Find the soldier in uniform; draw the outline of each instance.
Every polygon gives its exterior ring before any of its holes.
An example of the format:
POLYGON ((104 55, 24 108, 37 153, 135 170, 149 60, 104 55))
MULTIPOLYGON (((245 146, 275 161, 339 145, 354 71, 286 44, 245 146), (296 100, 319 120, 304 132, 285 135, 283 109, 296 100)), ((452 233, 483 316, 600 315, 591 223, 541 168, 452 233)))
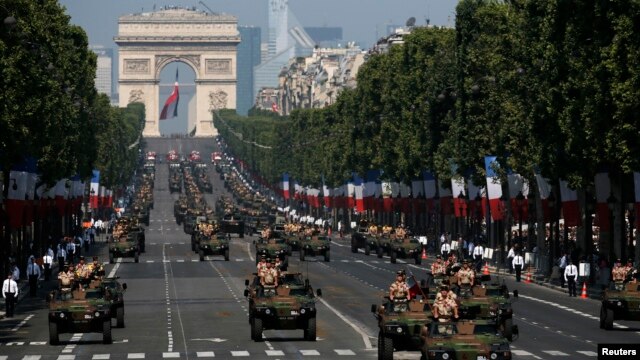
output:
POLYGON ((272 263, 268 261, 266 269, 263 272, 261 278, 261 284, 263 288, 268 289, 275 289, 278 285, 278 275, 279 277, 278 271, 274 268, 272 263))
POLYGON ((104 277, 104 270, 103 266, 99 261, 98 257, 94 255, 92 263, 88 265, 88 268, 91 278, 96 279, 100 279, 103 275, 104 277))
POLYGON ((257 265, 257 275, 261 277, 264 271, 265 269, 266 271, 267 265, 266 256, 264 255, 262 255, 260 261, 257 265))
POLYGON ((474 284, 475 274, 474 270, 470 268, 468 260, 463 260, 463 266, 457 273, 457 283, 462 291, 468 292, 474 284))
POLYGON ((406 232, 403 226, 401 224, 395 231, 396 239, 400 239, 400 240, 405 238, 406 234, 406 232))
POLYGON ((389 291, 389 298, 391 301, 402 300, 409 300, 410 295, 408 285, 406 284, 404 271, 401 270, 397 272, 396 281, 391 284, 389 291))
POLYGON ((431 266, 431 272, 434 277, 439 276, 444 276, 446 268, 445 269, 445 264, 443 263, 441 255, 437 255, 436 260, 431 266))
POLYGON ((375 236, 379 235, 378 234, 378 228, 375 224, 371 224, 368 229, 370 235, 375 236))
POLYGON ((458 308, 457 303, 448 296, 449 290, 448 286, 444 285, 440 287, 441 293, 436 298, 433 305, 433 314, 434 318, 441 322, 446 322, 450 321, 452 317, 456 319, 458 318, 458 308))
POLYGON ((383 235, 387 235, 386 236, 390 235, 391 231, 392 231, 392 227, 388 225, 384 225, 382 229, 383 235))
POLYGON ((64 265, 63 270, 58 273, 59 287, 62 292, 71 292, 74 284, 75 278, 75 274, 73 269, 73 265, 64 265))
POLYGON ((618 290, 623 290, 624 288, 624 283, 626 279, 627 275, 627 271, 626 268, 621 265, 621 260, 617 259, 613 269, 612 270, 612 280, 614 284, 615 289, 618 290))

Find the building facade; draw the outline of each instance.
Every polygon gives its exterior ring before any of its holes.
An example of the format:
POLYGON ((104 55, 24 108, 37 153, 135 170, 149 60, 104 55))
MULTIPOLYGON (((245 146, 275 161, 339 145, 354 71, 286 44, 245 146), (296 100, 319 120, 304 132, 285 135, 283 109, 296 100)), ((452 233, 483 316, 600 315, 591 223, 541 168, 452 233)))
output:
POLYGON ((99 45, 90 46, 90 48, 97 56, 97 66, 95 83, 97 91, 108 96, 111 101, 114 97, 113 90, 113 83, 112 79, 113 75, 113 50, 99 45))

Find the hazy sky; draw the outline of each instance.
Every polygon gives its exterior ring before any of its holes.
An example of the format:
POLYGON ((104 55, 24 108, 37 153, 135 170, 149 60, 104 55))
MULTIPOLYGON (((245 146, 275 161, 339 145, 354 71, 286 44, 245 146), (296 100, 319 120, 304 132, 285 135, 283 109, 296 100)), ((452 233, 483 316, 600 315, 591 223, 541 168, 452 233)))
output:
MULTIPOLYGON (((454 25, 455 9, 458 0, 289 0, 289 7, 303 26, 328 26, 343 27, 343 41, 355 41, 365 48, 369 47, 378 39, 377 27, 387 24, 404 25, 408 18, 415 17, 417 25, 423 25, 429 17, 431 25, 454 25)), ((197 0, 59 0, 67 9, 72 18, 72 23, 82 26, 88 34, 90 44, 114 48, 114 56, 118 55, 113 38, 117 33, 118 16, 144 11, 148 12, 166 5, 193 6, 206 10, 197 0)), ((268 37, 267 32, 268 17, 267 10, 268 0, 201 0, 215 12, 226 13, 236 16, 240 25, 260 26, 262 30, 262 39, 264 43, 268 37)), ((181 94, 178 118, 161 123, 161 133, 182 132, 186 129, 187 105, 191 96, 185 87, 181 94)), ((175 75, 175 67, 180 69, 180 84, 194 83, 194 73, 185 65, 178 62, 164 68, 161 75, 162 83, 173 83, 175 75)), ((171 91, 171 87, 162 87, 160 97, 161 105, 171 91)), ((117 82, 113 88, 117 91, 117 82)))

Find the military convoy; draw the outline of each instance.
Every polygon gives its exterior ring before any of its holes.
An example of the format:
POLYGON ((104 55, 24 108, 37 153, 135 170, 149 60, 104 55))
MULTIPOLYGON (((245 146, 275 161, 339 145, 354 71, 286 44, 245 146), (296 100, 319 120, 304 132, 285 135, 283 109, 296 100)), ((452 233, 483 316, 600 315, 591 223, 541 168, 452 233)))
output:
MULTIPOLYGON (((371 251, 377 252, 379 248, 378 241, 375 236, 369 233, 369 224, 365 219, 359 222, 357 230, 352 234, 351 239, 351 253, 357 253, 359 249, 363 249, 365 254, 366 255, 370 255, 371 251)), ((382 257, 382 252, 380 252, 380 257, 382 257)))
POLYGON ((633 281, 625 283, 623 290, 609 289, 605 290, 601 304, 600 311, 600 328, 607 330, 613 330, 613 321, 618 320, 640 321, 640 298, 639 283, 633 281))
POLYGON ((422 245, 418 239, 412 237, 408 237, 403 239, 395 239, 389 242, 390 263, 396 263, 398 258, 413 259, 416 265, 420 265, 422 261, 422 245))
POLYGON ((511 359, 512 355, 509 341, 502 336, 496 329, 492 322, 484 320, 461 320, 456 322, 432 322, 423 334, 424 343, 421 350, 424 359, 511 359))
POLYGON ((300 257, 300 261, 305 261, 306 258, 312 256, 322 256, 325 262, 330 262, 330 244, 331 240, 329 237, 322 235, 314 235, 312 236, 306 236, 302 237, 299 248, 300 257))
MULTIPOLYGON (((287 263, 288 246, 285 241, 283 237, 276 237, 266 238, 260 237, 259 239, 254 241, 255 247, 255 255, 256 263, 258 263, 260 258, 264 256, 269 260, 279 258, 283 263, 287 263)), ((274 236, 280 236, 278 234, 274 236)))
POLYGON ((109 263, 114 263, 116 258, 134 258, 134 262, 138 264, 142 246, 144 248, 144 230, 137 223, 136 219, 130 219, 126 217, 122 217, 117 221, 112 233, 109 243, 109 263))
POLYGON ((49 343, 56 346, 59 342, 59 334, 66 333, 101 333, 103 338, 103 344, 112 344, 111 303, 103 297, 103 292, 98 289, 88 289, 84 291, 78 290, 66 293, 61 291, 54 291, 48 295, 49 309, 49 314, 48 318, 49 328, 49 343))
POLYGON ((215 255, 223 256, 225 261, 229 261, 230 248, 230 244, 228 235, 220 232, 217 223, 208 221, 205 217, 199 217, 197 220, 196 230, 191 238, 192 250, 199 254, 199 261, 204 261, 206 256, 215 255))
POLYGON ((268 329, 281 330, 291 330, 302 329, 304 333, 304 339, 308 341, 316 341, 316 317, 317 313, 315 305, 316 297, 322 295, 320 288, 315 293, 307 280, 303 280, 301 273, 283 273, 279 286, 274 288, 261 287, 258 275, 251 281, 245 280, 246 287, 244 294, 249 302, 249 322, 251 326, 251 339, 258 342, 263 340, 263 331, 268 329))
POLYGON ((421 300, 395 301, 389 300, 389 297, 385 297, 385 302, 381 305, 372 305, 371 310, 378 322, 379 333, 378 336, 378 354, 379 359, 393 359, 393 351, 420 351, 423 343, 420 336, 423 327, 432 321, 432 315, 428 304, 421 300))

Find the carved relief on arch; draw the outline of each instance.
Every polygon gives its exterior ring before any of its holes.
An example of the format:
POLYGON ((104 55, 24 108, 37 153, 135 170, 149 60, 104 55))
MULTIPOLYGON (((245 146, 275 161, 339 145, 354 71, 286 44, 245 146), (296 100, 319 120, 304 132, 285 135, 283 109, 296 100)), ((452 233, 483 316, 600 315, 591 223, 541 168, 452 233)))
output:
POLYGON ((189 65, 193 69, 196 74, 196 78, 200 77, 199 76, 200 70, 200 55, 156 55, 155 60, 155 66, 156 78, 158 78, 162 69, 171 62, 178 61, 183 62, 189 65))
POLYGON ((224 91, 220 89, 216 89, 215 91, 209 91, 209 112, 214 111, 222 109, 226 109, 227 105, 228 98, 228 94, 224 91))
POLYGON ((138 89, 134 89, 130 91, 129 96, 128 104, 135 103, 143 103, 144 105, 144 93, 142 90, 138 89))

